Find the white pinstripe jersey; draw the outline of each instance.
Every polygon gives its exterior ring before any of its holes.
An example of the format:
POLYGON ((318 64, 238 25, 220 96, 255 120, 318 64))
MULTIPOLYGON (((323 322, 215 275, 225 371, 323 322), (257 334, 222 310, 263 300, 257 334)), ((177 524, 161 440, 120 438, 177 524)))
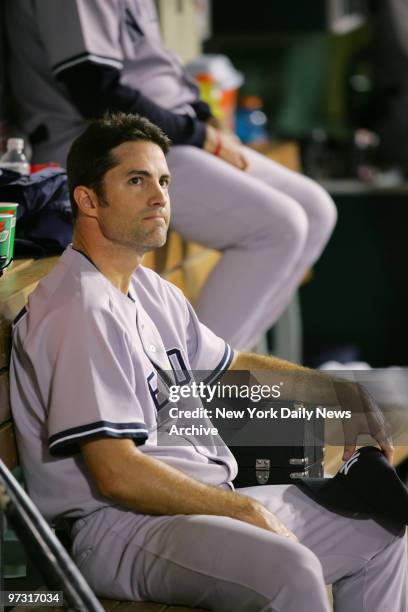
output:
POLYGON ((84 255, 68 247, 51 273, 43 279, 29 297, 27 308, 14 324, 10 384, 13 416, 16 424, 18 446, 30 495, 49 521, 58 516, 82 516, 110 502, 99 494, 83 460, 78 442, 96 435, 133 439, 143 452, 153 456, 203 482, 217 485, 233 480, 236 474, 236 461, 220 438, 206 447, 198 446, 194 439, 182 441, 182 446, 157 444, 157 428, 160 423, 160 407, 156 392, 158 372, 170 369, 175 360, 188 370, 209 371, 208 382, 215 380, 232 362, 232 349, 199 322, 192 308, 179 290, 152 271, 140 265, 132 278, 128 297, 119 291, 84 255))

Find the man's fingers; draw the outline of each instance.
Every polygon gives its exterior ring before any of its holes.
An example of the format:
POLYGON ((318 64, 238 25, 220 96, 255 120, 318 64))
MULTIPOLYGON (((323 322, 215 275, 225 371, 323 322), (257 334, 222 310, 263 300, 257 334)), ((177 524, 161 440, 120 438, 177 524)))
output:
POLYGON ((344 449, 342 459, 344 461, 348 461, 348 460, 356 450, 356 444, 351 444, 353 445, 348 444, 344 446, 344 449))
POLYGON ((241 155, 242 170, 245 171, 247 171, 248 170, 250 166, 249 161, 244 155, 241 155))
POLYGON ((393 459, 395 450, 393 446, 388 444, 380 444, 380 447, 390 464, 393 464, 393 459))
POLYGON ((392 441, 391 437, 388 435, 384 429, 379 430, 373 437, 376 441, 390 464, 392 464, 395 450, 392 441))
MULTIPOLYGON (((249 166, 249 162, 245 156, 239 151, 235 153, 234 158, 230 160, 230 163, 235 166, 239 169, 243 171, 247 170, 249 166)), ((225 160, 228 161, 228 159, 225 160)))
POLYGON ((376 403, 366 389, 365 392, 368 408, 367 415, 367 419, 371 436, 375 439, 388 461, 392 464, 394 453, 394 449, 391 437, 386 430, 387 428, 387 424, 383 413, 379 408, 376 403))
MULTIPOLYGON (((388 461, 392 464, 395 450, 390 435, 389 437, 383 428, 375 434, 371 433, 372 438, 375 440, 381 449, 388 461)), ((345 433, 345 442, 342 460, 347 461, 356 450, 357 442, 357 436, 355 431, 353 431, 349 428, 345 428, 344 435, 345 433)))
POLYGON ((359 434, 359 429, 358 425, 352 419, 349 421, 343 420, 344 444, 344 449, 342 457, 343 461, 347 461, 356 450, 358 434, 359 434))
POLYGON ((358 384, 337 385, 338 389, 338 395, 341 400, 347 401, 352 408, 351 420, 343 420, 344 444, 343 461, 347 461, 356 449, 359 434, 369 434, 378 444, 388 461, 392 463, 394 453, 394 449, 391 438, 387 432, 387 425, 384 415, 378 406, 376 402, 365 388, 358 384))

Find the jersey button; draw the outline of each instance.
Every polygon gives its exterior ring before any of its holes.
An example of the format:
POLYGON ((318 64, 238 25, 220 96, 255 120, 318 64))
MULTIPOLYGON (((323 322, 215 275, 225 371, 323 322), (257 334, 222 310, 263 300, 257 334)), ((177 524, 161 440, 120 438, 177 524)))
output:
POLYGON ((152 343, 149 347, 150 351, 154 353, 155 351, 156 353, 156 348, 152 343))

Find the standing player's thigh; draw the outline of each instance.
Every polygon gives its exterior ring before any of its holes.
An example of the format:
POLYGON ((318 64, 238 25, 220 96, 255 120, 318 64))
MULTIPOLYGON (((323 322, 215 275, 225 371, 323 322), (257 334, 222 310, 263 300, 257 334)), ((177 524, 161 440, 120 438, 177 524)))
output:
POLYGON ((264 232, 268 237, 276 236, 277 240, 292 239, 297 230, 296 224, 306 223, 305 215, 302 209, 292 198, 248 173, 240 170, 218 158, 198 148, 187 146, 174 146, 166 158, 173 178, 170 192, 172 207, 172 226, 188 239, 192 239, 212 247, 222 249, 248 242, 264 232))
POLYGON ((330 584, 341 578, 354 572, 386 546, 398 538, 371 519, 355 519, 341 516, 326 509, 318 504, 301 491, 296 485, 266 485, 239 489, 238 492, 257 499, 279 518, 287 527, 295 533, 301 543, 314 552, 321 562, 324 572, 326 584, 330 584))
POLYGON ((318 593, 323 582, 320 565, 315 556, 302 545, 268 531, 228 517, 203 515, 141 516, 129 511, 109 507, 81 520, 74 540, 73 555, 85 577, 98 595, 126 599, 160 601, 228 611, 235 610, 262 610, 269 601, 282 597, 282 590, 287 589, 295 594, 300 587, 307 584, 318 593))

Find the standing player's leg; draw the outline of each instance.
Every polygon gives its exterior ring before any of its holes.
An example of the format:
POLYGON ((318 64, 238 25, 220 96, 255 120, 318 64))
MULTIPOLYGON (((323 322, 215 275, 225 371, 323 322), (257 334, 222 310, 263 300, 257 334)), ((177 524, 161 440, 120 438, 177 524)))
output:
POLYGON ((278 485, 240 489, 239 492, 256 498, 278 516, 282 522, 296 534, 302 544, 315 553, 322 565, 326 584, 333 584, 333 594, 336 612, 378 612, 388 610, 395 612, 404 612, 408 609, 407 590, 407 556, 405 531, 399 535, 393 534, 372 520, 360 520, 340 516, 325 509, 309 498, 294 485, 278 485))
POLYGON ((291 284, 287 285, 275 306, 278 310, 282 310, 288 302, 288 298, 300 283, 305 273, 320 256, 330 237, 335 225, 337 217, 337 210, 328 193, 314 181, 281 165, 249 148, 245 147, 245 154, 249 160, 251 175, 291 197, 300 204, 307 216, 308 224, 308 232, 304 250, 298 264, 297 271, 292 274, 291 284))
POLYGON ((197 312, 202 321, 238 349, 247 349, 254 345, 261 334, 275 322, 290 298, 299 275, 299 263, 303 258, 309 234, 308 218, 302 207, 291 197, 260 180, 201 150, 192 147, 178 146, 172 148, 168 156, 168 163, 173 175, 171 191, 174 228, 187 238, 223 251, 223 257, 211 274, 196 305, 197 312))
POLYGON ((86 579, 98 595, 114 598, 190 605, 221 612, 328 612, 329 606, 320 563, 316 556, 304 546, 268 531, 228 517, 201 515, 183 515, 155 517, 140 515, 111 506, 81 519, 74 528, 73 556, 86 579))

